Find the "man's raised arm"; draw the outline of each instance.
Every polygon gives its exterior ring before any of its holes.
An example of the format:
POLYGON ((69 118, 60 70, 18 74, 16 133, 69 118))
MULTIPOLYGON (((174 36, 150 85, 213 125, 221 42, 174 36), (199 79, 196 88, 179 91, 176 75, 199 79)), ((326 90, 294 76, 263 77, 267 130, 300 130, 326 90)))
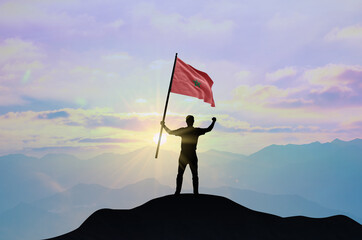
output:
POLYGON ((215 124, 216 120, 216 119, 214 116, 212 119, 212 122, 209 127, 205 129, 205 133, 208 132, 210 132, 213 128, 215 124))

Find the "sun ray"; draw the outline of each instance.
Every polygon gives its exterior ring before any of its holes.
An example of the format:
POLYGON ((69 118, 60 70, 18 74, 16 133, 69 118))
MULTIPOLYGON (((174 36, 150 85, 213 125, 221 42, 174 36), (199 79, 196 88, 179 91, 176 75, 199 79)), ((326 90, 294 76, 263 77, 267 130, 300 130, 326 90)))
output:
MULTIPOLYGON (((167 140, 167 136, 164 132, 161 137, 160 145, 163 145, 167 140)), ((156 133, 153 138, 153 141, 157 144, 159 140, 159 133, 156 133)))

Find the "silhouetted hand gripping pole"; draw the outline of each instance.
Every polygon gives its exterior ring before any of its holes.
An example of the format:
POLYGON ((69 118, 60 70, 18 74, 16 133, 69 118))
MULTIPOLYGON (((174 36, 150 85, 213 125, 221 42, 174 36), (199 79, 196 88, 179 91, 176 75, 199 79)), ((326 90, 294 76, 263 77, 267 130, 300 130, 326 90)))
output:
MULTIPOLYGON (((164 111, 163 115, 162 122, 165 122, 166 113, 169 99, 171 89, 172 85, 172 84, 174 73, 177 58, 177 54, 176 52, 175 56, 173 68, 170 81, 169 87, 166 100, 164 111)), ((161 139, 162 135, 163 127, 161 124, 161 127, 158 142, 155 157, 156 159, 158 156, 158 155, 160 144, 161 139)))

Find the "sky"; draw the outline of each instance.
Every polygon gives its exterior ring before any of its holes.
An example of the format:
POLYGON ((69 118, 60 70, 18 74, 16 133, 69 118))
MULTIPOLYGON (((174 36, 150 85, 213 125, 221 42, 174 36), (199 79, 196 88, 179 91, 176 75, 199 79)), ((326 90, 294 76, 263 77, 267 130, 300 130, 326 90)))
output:
MULTIPOLYGON (((316 141, 327 142, 337 138, 348 141, 362 136, 362 1, 347 0, 341 1, 308 0, 304 1, 241 1, 237 0, 215 1, 185 1, 51 0, 0 0, 0 154, 21 153, 38 156, 51 152, 71 153, 80 157, 89 157, 105 152, 122 153, 144 147, 157 147, 152 138, 159 130, 175 53, 185 62, 202 71, 207 72, 214 82, 213 90, 216 107, 212 108, 201 100, 171 93, 166 122, 169 128, 174 129, 185 126, 185 116, 191 114, 195 116, 195 126, 208 127, 213 116, 218 117, 214 131, 200 138, 198 151, 206 151, 212 149, 249 155, 271 144, 303 144, 316 141)), ((161 147, 161 155, 163 149, 179 151, 180 138, 167 135, 167 140, 161 147)))

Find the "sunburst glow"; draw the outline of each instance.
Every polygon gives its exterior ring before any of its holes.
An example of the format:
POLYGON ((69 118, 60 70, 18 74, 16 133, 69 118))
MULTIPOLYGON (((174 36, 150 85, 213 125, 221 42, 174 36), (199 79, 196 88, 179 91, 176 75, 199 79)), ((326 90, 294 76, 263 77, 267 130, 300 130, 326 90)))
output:
MULTIPOLYGON (((162 145, 166 142, 167 138, 167 136, 164 132, 161 137, 160 145, 162 145)), ((157 145, 159 138, 159 133, 156 133, 153 138, 153 140, 157 145)))

